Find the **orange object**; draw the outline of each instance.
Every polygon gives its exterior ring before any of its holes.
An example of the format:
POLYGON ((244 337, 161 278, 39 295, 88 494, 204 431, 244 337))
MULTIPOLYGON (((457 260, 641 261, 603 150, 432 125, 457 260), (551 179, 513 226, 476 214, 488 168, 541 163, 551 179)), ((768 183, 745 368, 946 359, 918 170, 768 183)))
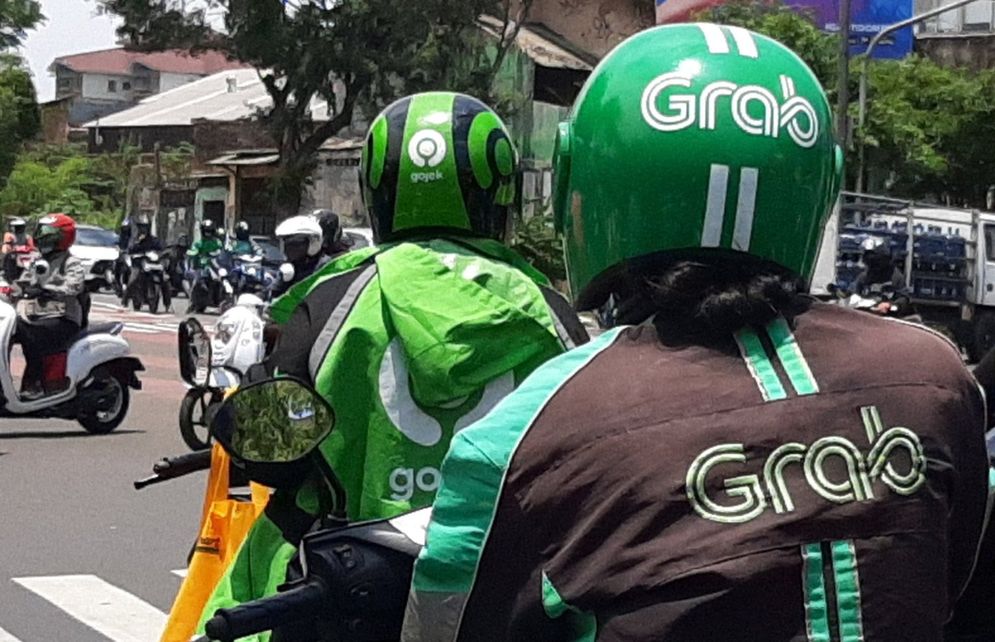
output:
POLYGON ((201 615, 216 586, 234 559, 251 526, 263 511, 269 498, 269 489, 256 484, 251 484, 252 498, 249 502, 229 499, 229 457, 220 445, 214 444, 200 531, 186 576, 175 599, 160 642, 189 642, 194 635, 201 615))

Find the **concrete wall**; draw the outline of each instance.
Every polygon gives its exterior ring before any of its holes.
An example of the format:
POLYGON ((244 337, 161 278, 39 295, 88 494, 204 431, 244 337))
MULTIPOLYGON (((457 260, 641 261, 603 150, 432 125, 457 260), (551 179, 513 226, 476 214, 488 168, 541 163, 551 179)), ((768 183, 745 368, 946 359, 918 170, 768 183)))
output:
POLYGON ((626 37, 654 24, 654 3, 650 0, 535 0, 528 21, 543 23, 548 27, 584 49, 601 57, 626 37))
POLYGON ((321 153, 318 165, 313 175, 313 185, 306 189, 301 202, 301 211, 306 213, 315 209, 328 208, 339 214, 344 226, 369 226, 368 219, 363 205, 359 183, 359 150, 352 152, 321 153))
POLYGON ((133 91, 129 89, 124 89, 123 84, 132 82, 132 76, 125 76, 98 74, 84 74, 82 78, 82 98, 86 100, 100 100, 114 102, 131 102, 133 98, 133 91), (116 92, 108 92, 109 81, 116 81, 116 92))
POLYGON ((959 35, 937 35, 921 36, 917 39, 915 47, 918 52, 945 66, 952 67, 958 66, 971 68, 976 70, 987 69, 995 67, 995 34, 959 35))

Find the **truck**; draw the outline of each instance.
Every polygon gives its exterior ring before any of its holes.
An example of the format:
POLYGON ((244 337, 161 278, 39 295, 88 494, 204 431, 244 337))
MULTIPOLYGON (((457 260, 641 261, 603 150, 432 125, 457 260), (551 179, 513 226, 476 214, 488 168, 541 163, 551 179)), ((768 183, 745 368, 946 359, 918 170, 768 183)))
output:
POLYGON ((971 361, 977 361, 995 346, 995 212, 954 208, 889 197, 844 192, 827 226, 812 286, 812 292, 818 296, 831 292, 830 282, 840 291, 850 291, 863 268, 861 245, 870 237, 881 239, 891 250, 892 257, 905 276, 905 281, 915 312, 925 324, 935 328, 954 340, 971 361))

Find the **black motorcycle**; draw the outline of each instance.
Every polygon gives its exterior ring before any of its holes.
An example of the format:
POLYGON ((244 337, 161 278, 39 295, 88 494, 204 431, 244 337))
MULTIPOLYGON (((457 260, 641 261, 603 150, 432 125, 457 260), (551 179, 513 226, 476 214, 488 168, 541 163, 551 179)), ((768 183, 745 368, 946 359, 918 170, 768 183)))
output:
POLYGON ((233 466, 242 470, 249 479, 273 488, 297 489, 315 469, 323 475, 335 510, 317 522, 311 532, 303 537, 299 555, 288 568, 288 579, 278 594, 231 608, 219 609, 205 625, 206 636, 197 642, 232 642, 246 636, 272 630, 272 642, 375 642, 399 640, 414 562, 422 546, 428 509, 407 515, 405 520, 393 519, 350 524, 346 516, 346 490, 317 448, 333 429, 333 412, 324 399, 306 383, 291 378, 267 379, 241 388, 218 408, 211 423, 212 435, 231 456, 233 466))
POLYGON ((165 309, 169 308, 171 304, 171 292, 168 285, 166 275, 168 264, 164 264, 163 257, 156 251, 129 254, 126 261, 130 273, 136 274, 134 278, 129 281, 130 285, 126 288, 125 296, 131 299, 134 310, 139 311, 143 305, 147 305, 152 314, 158 313, 161 300, 165 309))

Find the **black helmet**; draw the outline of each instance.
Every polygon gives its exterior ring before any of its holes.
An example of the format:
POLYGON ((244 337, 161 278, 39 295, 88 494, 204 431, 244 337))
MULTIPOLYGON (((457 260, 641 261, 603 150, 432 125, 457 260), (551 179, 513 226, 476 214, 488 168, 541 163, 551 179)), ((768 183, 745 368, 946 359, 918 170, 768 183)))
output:
POLYGON ((203 220, 200 224, 201 235, 206 238, 213 237, 217 236, 217 229, 213 221, 209 219, 203 220))
POLYGON ((151 223, 148 217, 144 216, 136 218, 135 224, 135 228, 140 236, 145 236, 151 234, 151 223))
POLYGON ((245 221, 239 221, 235 227, 235 236, 237 240, 242 241, 246 241, 250 240, 250 229, 248 223, 245 221))
POLYGON ((504 236, 508 211, 516 199, 517 154, 506 128, 495 112, 479 100, 465 95, 446 92, 434 92, 406 97, 387 107, 372 123, 362 155, 360 174, 364 202, 369 211, 374 237, 379 242, 390 239, 399 233, 434 228, 460 231, 500 239, 504 236))
POLYGON ((331 210, 325 209, 320 209, 312 212, 312 216, 316 218, 322 230, 322 246, 325 251, 332 250, 341 245, 343 233, 341 227, 339 216, 331 210))

